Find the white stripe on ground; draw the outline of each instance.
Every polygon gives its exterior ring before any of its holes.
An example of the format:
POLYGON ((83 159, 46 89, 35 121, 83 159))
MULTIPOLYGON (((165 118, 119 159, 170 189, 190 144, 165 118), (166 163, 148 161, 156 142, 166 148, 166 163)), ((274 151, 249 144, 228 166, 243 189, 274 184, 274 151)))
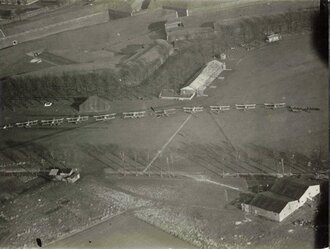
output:
POLYGON ((157 153, 155 156, 146 167, 143 171, 144 172, 145 172, 151 167, 154 162, 160 155, 169 144, 180 131, 189 120, 190 119, 192 115, 190 114, 187 118, 180 126, 170 138, 162 147, 157 153))
POLYGON ((186 175, 186 176, 191 178, 197 181, 202 182, 213 184, 228 188, 238 191, 243 192, 247 192, 243 190, 242 190, 239 188, 235 187, 225 184, 214 181, 207 179, 194 176, 192 176, 186 175))
POLYGON ((200 181, 204 182, 218 185, 228 188, 238 191, 243 191, 239 189, 240 188, 235 187, 225 184, 224 184, 210 180, 206 179, 202 180, 197 180, 200 181))
POLYGON ((236 64, 237 65, 243 60, 242 57, 241 60, 240 58, 236 64))

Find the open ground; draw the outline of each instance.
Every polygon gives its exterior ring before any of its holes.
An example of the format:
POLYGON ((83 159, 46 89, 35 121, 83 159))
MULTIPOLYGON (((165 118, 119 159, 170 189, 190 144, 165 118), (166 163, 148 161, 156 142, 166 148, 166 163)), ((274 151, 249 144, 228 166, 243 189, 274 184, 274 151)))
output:
MULTIPOLYGON (((129 226, 142 228, 153 233, 151 238, 137 232, 134 236, 146 241, 140 248, 151 247, 158 243, 173 244, 173 248, 183 248, 185 244, 141 222, 142 220, 198 247, 207 248, 314 248, 315 230, 311 227, 296 227, 291 222, 302 217, 313 222, 313 212, 318 208, 314 205, 306 206, 286 221, 279 224, 244 214, 240 209, 239 203, 251 194, 250 179, 243 177, 233 177, 226 174, 253 173, 275 174, 279 173, 308 174, 327 167, 328 136, 327 117, 327 66, 322 62, 309 32, 284 36, 280 43, 263 46, 249 51, 236 47, 227 49, 227 66, 233 70, 224 73, 225 79, 215 81, 206 93, 209 97, 198 97, 187 103, 154 99, 112 101, 112 111, 117 112, 174 106, 178 108, 185 106, 202 106, 243 103, 285 102, 290 105, 319 107, 320 111, 295 113, 284 110, 270 110, 260 109, 245 111, 233 110, 217 114, 206 111, 192 115, 181 112, 169 117, 160 118, 150 115, 142 119, 129 120, 117 119, 102 123, 91 123, 74 127, 1 130, 0 154, 5 163, 27 161, 25 168, 46 167, 58 164, 81 169, 82 178, 75 186, 35 179, 29 187, 25 187, 24 178, 7 177, 1 179, 2 183, 13 187, 1 190, 2 210, 0 218, 0 246, 35 246, 35 238, 41 238, 46 244, 57 241, 53 246, 88 247, 90 242, 102 246, 100 232, 124 229, 129 226), (112 174, 127 170, 140 172, 147 169, 152 172, 173 173, 171 177, 143 176, 128 176, 124 177, 112 174), (91 229, 70 237, 66 235, 94 225, 91 229), (113 221, 99 222, 119 214, 113 221), (284 158, 284 166, 278 164, 284 158)), ((21 119, 48 118, 75 113, 68 100, 59 100, 49 110, 39 106, 29 111, 24 107, 5 111, 6 120, 11 123, 21 119)), ((22 45, 26 53, 38 44, 48 44, 55 51, 58 44, 51 37, 22 45)), ((130 246, 115 234, 108 238, 118 248, 130 246)), ((143 41, 134 36, 134 44, 145 43, 146 35, 145 24, 141 24, 143 41)), ((99 46, 83 40, 76 31, 77 39, 88 49, 99 46)), ((1 53, 15 52, 12 61, 20 59, 22 52, 11 49, 1 53)), ((206 61, 212 59, 212 52, 204 54, 206 61)), ((123 23, 118 32, 122 33, 128 23, 123 23)), ((67 33, 55 36, 69 39, 67 33)), ((252 177, 254 182, 260 180, 256 177, 252 177)))

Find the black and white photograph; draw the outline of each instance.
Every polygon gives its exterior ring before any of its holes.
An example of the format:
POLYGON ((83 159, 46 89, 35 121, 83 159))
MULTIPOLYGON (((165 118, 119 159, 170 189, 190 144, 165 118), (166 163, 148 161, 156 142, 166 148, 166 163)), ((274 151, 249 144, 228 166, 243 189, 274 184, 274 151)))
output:
POLYGON ((329 249, 329 63, 329 27, 328 0, 0 0, 0 249, 95 249, 329 249))

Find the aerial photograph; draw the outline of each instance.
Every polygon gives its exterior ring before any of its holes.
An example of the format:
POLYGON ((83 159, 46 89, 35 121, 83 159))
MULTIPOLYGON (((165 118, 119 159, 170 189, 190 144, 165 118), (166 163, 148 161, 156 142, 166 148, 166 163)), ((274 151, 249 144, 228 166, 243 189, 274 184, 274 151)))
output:
POLYGON ((329 108, 328 23, 328 0, 0 0, 0 249, 35 248, 170 249, 329 249, 329 124, 329 108))

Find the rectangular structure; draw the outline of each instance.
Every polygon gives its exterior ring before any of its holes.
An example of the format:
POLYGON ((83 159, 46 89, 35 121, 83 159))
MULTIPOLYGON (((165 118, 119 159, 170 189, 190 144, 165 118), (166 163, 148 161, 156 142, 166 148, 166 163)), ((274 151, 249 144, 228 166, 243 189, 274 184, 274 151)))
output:
POLYGON ((312 199, 320 193, 320 187, 318 184, 299 181, 300 180, 289 178, 285 178, 277 180, 269 191, 263 192, 256 194, 250 203, 242 203, 242 210, 249 213, 267 218, 276 221, 280 222, 290 215, 298 209, 305 204, 308 199, 312 199))
POLYGON ((221 62, 216 60, 211 60, 213 61, 210 61, 197 77, 192 81, 190 85, 185 87, 180 90, 180 94, 182 95, 186 95, 197 94, 197 96, 201 96, 204 95, 204 91, 208 85, 210 85, 226 68, 225 64, 221 62))

